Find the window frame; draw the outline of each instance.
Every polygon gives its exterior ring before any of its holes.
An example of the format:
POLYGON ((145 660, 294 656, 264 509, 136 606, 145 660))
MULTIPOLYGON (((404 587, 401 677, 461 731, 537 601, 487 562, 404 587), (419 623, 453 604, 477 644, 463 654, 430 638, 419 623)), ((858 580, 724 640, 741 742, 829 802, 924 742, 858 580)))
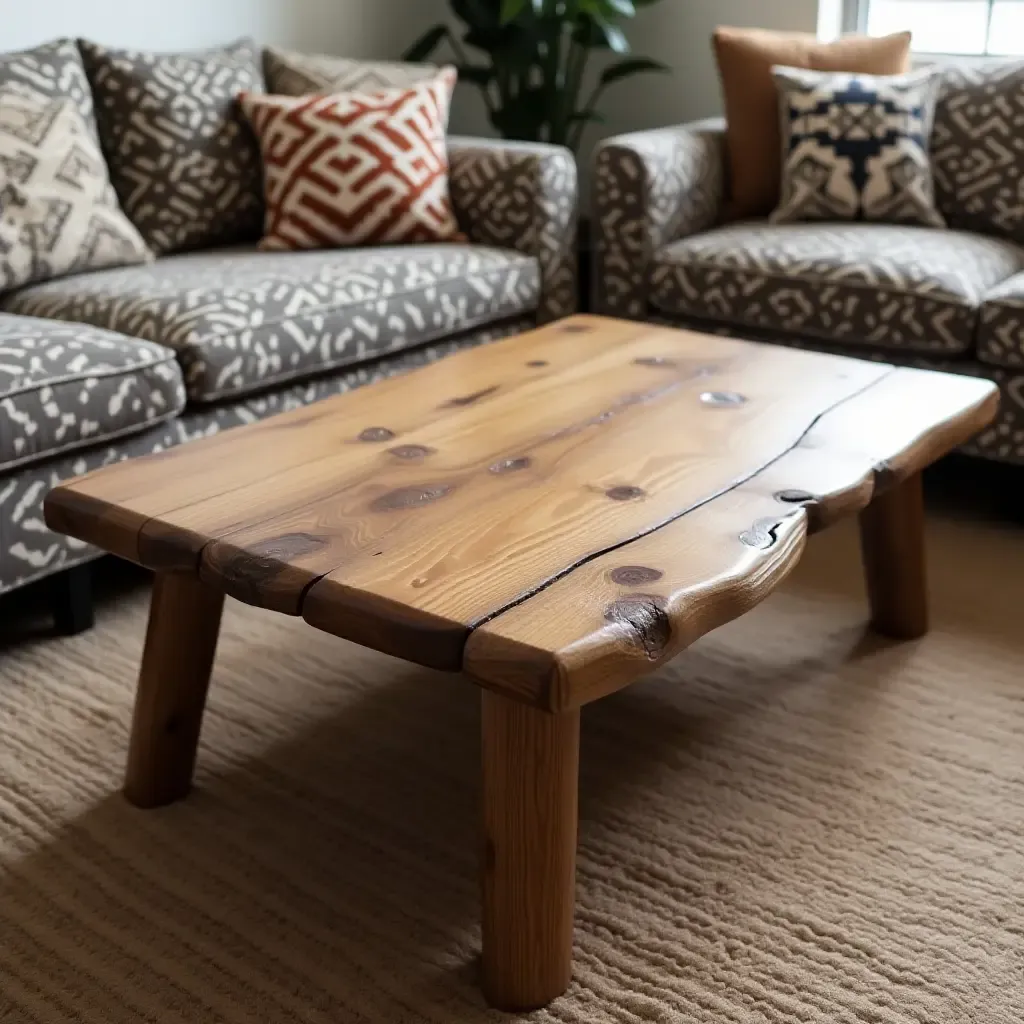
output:
MULTIPOLYGON (((869 6, 872 0, 842 0, 841 13, 841 32, 846 33, 853 32, 863 34, 867 34, 869 6)), ((983 54, 971 53, 940 53, 925 51, 915 51, 915 55, 929 59, 945 59, 970 62, 986 62, 1008 59, 1009 55, 994 54, 987 51, 983 54)), ((992 13, 996 0, 986 0, 988 6, 989 20, 991 23, 992 13)))

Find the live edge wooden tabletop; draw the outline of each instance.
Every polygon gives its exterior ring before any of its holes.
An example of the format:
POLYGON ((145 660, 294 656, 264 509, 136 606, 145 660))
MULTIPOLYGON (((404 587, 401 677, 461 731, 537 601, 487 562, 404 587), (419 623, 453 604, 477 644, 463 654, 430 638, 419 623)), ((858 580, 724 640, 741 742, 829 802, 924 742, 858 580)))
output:
POLYGON ((988 381, 589 316, 577 316, 511 339, 466 351, 415 372, 209 439, 98 471, 52 490, 45 505, 49 526, 159 571, 186 572, 247 603, 299 616, 320 629, 411 661, 465 673, 488 689, 552 712, 574 707, 624 686, 764 598, 796 565, 808 533, 867 506, 876 493, 895 486, 990 423, 997 409, 998 390, 988 381))

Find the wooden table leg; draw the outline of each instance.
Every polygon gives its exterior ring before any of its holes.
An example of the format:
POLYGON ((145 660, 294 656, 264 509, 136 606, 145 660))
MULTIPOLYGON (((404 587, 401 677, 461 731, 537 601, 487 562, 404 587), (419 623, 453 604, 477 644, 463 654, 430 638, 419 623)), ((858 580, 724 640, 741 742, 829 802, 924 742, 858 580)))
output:
POLYGON ((186 796, 191 786, 202 717, 217 641, 224 596, 188 574, 159 573, 155 578, 145 645, 136 696, 124 792, 128 801, 142 808, 158 807, 186 796))
POLYGON ((540 1008, 565 991, 571 978, 574 906, 580 710, 551 714, 484 690, 482 703, 484 845, 482 871, 483 915, 483 991, 491 1005, 509 1012, 540 1008))
POLYGON ((900 484, 876 496, 860 515, 862 554, 874 629, 881 634, 898 639, 913 639, 927 633, 928 621, 924 534, 924 512, 921 474, 917 473, 900 484))

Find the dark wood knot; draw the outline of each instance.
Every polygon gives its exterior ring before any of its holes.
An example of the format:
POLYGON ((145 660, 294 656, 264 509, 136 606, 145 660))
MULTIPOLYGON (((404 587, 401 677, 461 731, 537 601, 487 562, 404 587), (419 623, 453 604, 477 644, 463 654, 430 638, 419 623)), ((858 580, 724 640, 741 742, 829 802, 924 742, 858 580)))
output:
POLYGON ((470 405, 492 394, 498 390, 501 385, 495 385, 488 387, 467 395, 454 397, 443 403, 440 408, 458 408, 470 405))
POLYGON ((672 367, 676 365, 675 360, 662 356, 651 356, 647 357, 638 357, 633 360, 634 365, 638 365, 652 367, 672 367))
POLYGON ((421 444, 407 444, 393 447, 387 450, 389 454, 404 460, 414 460, 422 458, 430 454, 434 453, 435 449, 421 444))
POLYGON ((738 407, 746 403, 747 399, 746 397, 736 392, 720 391, 710 391, 701 393, 700 398, 701 403, 708 406, 718 408, 733 408, 738 407))
POLYGON ((777 531, 782 522, 778 519, 770 518, 760 518, 750 528, 739 535, 739 539, 744 545, 758 549, 767 549, 773 546, 778 539, 777 531))
POLYGON ((531 360, 526 363, 527 366, 533 368, 538 368, 547 366, 549 364, 547 360, 537 359, 535 360, 531 360))
POLYGON ((510 458, 498 461, 489 467, 489 471, 494 474, 501 474, 519 471, 528 468, 531 464, 531 458, 525 457, 510 458))
POLYGON ((785 489, 775 493, 774 497, 779 501, 784 503, 801 504, 814 501, 816 496, 804 490, 794 489, 785 489))
POLYGON ((646 493, 642 488, 630 485, 620 485, 609 488, 605 492, 606 496, 611 499, 617 501, 625 501, 632 500, 644 497, 646 493))
POLYGON ((359 440, 365 442, 380 442, 390 440, 396 436, 394 432, 388 428, 384 427, 368 427, 361 432, 358 436, 359 440))
POLYGON ((656 660, 666 649, 671 638, 671 624, 666 609, 666 601, 661 596, 641 593, 624 596, 606 607, 604 615, 606 621, 625 627, 629 638, 644 654, 649 660, 656 660))
POLYGON ((423 506, 442 499, 453 491, 454 487, 449 484, 410 486, 398 488, 381 495, 374 499, 370 506, 372 511, 383 512, 409 509, 423 506))
POLYGON ((609 577, 612 582, 625 586, 635 586, 655 581, 663 577, 663 572, 657 569, 636 565, 619 566, 609 572, 609 577))
POLYGON ((233 553, 230 557, 217 559, 224 575, 228 580, 238 583, 263 584, 274 578, 293 561, 327 546, 326 539, 306 533, 297 532, 285 534, 259 541, 246 550, 233 553))

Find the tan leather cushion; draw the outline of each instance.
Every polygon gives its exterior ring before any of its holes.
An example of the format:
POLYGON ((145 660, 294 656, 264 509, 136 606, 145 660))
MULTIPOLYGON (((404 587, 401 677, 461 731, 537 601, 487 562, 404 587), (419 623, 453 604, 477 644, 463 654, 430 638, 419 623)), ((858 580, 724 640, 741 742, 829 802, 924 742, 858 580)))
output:
POLYGON ((899 74, 909 67, 911 36, 908 32, 882 37, 848 36, 831 43, 821 43, 811 34, 774 32, 768 30, 718 27, 713 39, 723 91, 727 125, 727 143, 731 200, 726 214, 732 218, 767 215, 779 200, 781 165, 781 142, 777 93, 771 73, 773 64, 823 71, 845 71, 880 75, 899 74))

